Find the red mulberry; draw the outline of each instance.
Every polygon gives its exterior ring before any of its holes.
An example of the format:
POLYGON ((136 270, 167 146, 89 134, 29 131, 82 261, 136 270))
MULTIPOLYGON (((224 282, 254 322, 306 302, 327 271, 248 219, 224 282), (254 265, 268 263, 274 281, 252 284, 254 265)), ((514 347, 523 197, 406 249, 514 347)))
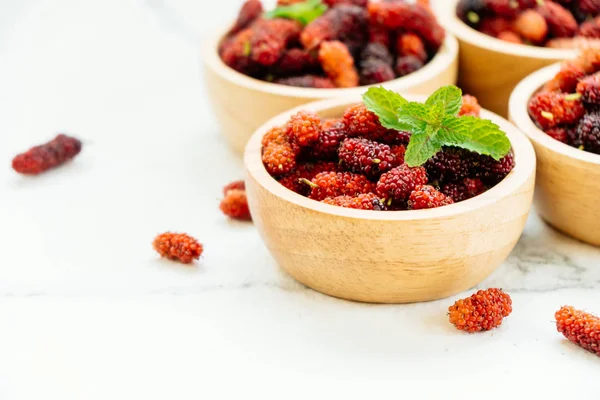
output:
POLYGON ((566 37, 573 37, 577 32, 579 27, 577 22, 570 11, 558 4, 551 1, 545 1, 537 7, 537 11, 544 17, 548 25, 549 30, 553 36, 557 38, 566 37))
POLYGON ((415 188, 410 195, 408 201, 409 209, 415 210, 437 208, 454 203, 453 199, 436 190, 433 186, 427 185, 420 185, 415 188))
POLYGON ((387 28, 383 26, 370 24, 368 30, 369 43, 377 43, 389 48, 390 44, 390 33, 387 28))
POLYGON ((168 232, 159 235, 154 239, 153 244, 154 249, 159 253, 161 257, 165 257, 170 259, 179 261, 182 263, 187 264, 191 263, 194 259, 199 259, 203 251, 203 246, 194 238, 184 233, 174 233, 168 232))
POLYGON ((556 325, 558 332, 562 333, 569 341, 584 349, 600 357, 600 318, 591 314, 574 308, 570 306, 563 306, 555 313, 556 325))
POLYGON ((395 70, 399 77, 405 76, 410 74, 422 68, 423 64, 419 59, 413 56, 402 56, 397 59, 395 70))
POLYGON ((581 120, 577 128, 577 133, 579 141, 585 151, 600 154, 600 112, 593 112, 585 115, 581 120))
POLYGON ((487 35, 491 36, 496 37, 503 32, 512 30, 512 21, 505 18, 499 17, 491 17, 483 18, 480 25, 479 30, 487 35))
POLYGON ((448 308, 449 320, 457 329, 470 333, 482 331, 488 331, 501 325, 504 318, 510 315, 512 311, 512 301, 509 295, 501 290, 501 289, 493 289, 481 290, 467 298, 456 301, 453 305, 448 308))
POLYGON ((285 51, 277 63, 274 67, 274 73, 275 73, 281 76, 300 75, 318 70, 319 64, 317 57, 304 49, 293 48, 285 51))
POLYGON ((339 172, 339 168, 337 163, 320 161, 321 162, 299 164, 294 171, 279 178, 279 183, 293 191, 304 196, 309 196, 311 189, 311 187, 305 183, 305 180, 311 181, 318 173, 327 172, 339 172))
POLYGON ((586 113, 582 103, 581 99, 574 98, 572 95, 562 93, 545 91, 538 92, 529 102, 528 107, 529 113, 533 120, 543 129, 550 128, 559 125, 575 124, 586 113))
POLYGON ((323 42, 319 50, 319 59, 324 70, 337 87, 345 88, 358 86, 359 82, 359 77, 355 67, 353 58, 346 45, 338 41, 332 41, 328 42, 323 42))
POLYGON ((247 29, 238 33, 233 37, 228 39, 222 44, 221 51, 221 57, 224 63, 235 70, 253 77, 255 75, 260 71, 261 67, 250 58, 252 49, 251 40, 254 33, 252 29, 247 29))
POLYGON ((381 199, 380 199, 375 195, 371 193, 367 194, 360 194, 356 197, 348 196, 340 196, 331 198, 327 198, 322 201, 324 203, 336 206, 347 208, 366 210, 382 211, 386 209, 386 208, 381 199))
POLYGON ((579 0, 579 8, 580 8, 582 12, 594 15, 596 15, 600 13, 600 2, 597 0, 579 0))
POLYGON ((285 52, 287 44, 296 40, 299 36, 302 29, 301 25, 296 21, 280 18, 261 20, 252 26, 254 32, 250 40, 251 52, 251 59, 259 64, 266 66, 272 66, 278 61, 285 52))
POLYGON ((393 58, 389 50, 386 46, 379 43, 369 43, 363 50, 360 57, 361 63, 370 60, 377 60, 382 62, 391 66, 393 63, 393 58))
POLYGON ((349 5, 339 5, 328 10, 322 15, 314 20, 306 26, 300 36, 300 40, 305 49, 316 49, 322 42, 338 40, 342 42, 353 51, 361 47, 368 40, 367 24, 368 18, 366 10, 362 7, 349 5))
POLYGON ((396 156, 388 145, 372 141, 362 138, 348 138, 341 143, 338 153, 341 164, 350 171, 363 174, 370 178, 377 178, 383 173, 398 165, 396 156))
POLYGON ((377 183, 376 192, 380 197, 395 202, 401 202, 407 200, 411 192, 419 185, 425 185, 428 181, 425 169, 422 167, 409 168, 405 163, 397 167, 382 175, 377 183))
POLYGON ((81 142, 77 139, 63 134, 59 134, 52 140, 46 143, 34 147, 25 152, 14 157, 12 161, 12 168, 18 173, 30 175, 36 175, 61 165, 72 159, 81 152, 81 142))
POLYGON ((275 83, 283 85, 290 86, 306 88, 314 88, 329 89, 336 88, 335 84, 329 78, 325 78, 313 75, 304 75, 295 77, 283 78, 276 80, 275 83))
POLYGON ((292 171, 296 166, 296 155, 290 144, 271 144, 263 149, 262 161, 269 174, 273 176, 283 175, 292 171))
POLYGON ((585 77, 586 73, 579 63, 571 60, 563 62, 560 70, 553 79, 546 83, 543 90, 552 91, 560 91, 568 93, 572 93, 575 92, 579 80, 585 77))
POLYGON ((443 182, 450 182, 463 179, 469 176, 473 167, 473 163, 476 158, 476 154, 463 149, 452 147, 446 147, 426 162, 425 166, 430 180, 437 180, 443 182))
POLYGON ((225 195, 231 190, 245 190, 245 182, 242 180, 239 180, 231 182, 230 183, 223 187, 223 194, 225 195))
POLYGON ((368 0, 324 0, 324 3, 330 7, 332 7, 343 4, 363 7, 363 8, 367 6, 368 0))
POLYGON ((520 37, 520 36, 513 32, 509 31, 505 31, 500 33, 497 37, 500 40, 507 42, 518 44, 522 44, 523 42, 520 37))
POLYGON ((364 175, 355 174, 348 172, 341 173, 331 172, 325 172, 317 175, 308 183, 312 188, 309 196, 311 199, 320 201, 330 197, 336 197, 345 195, 350 196, 356 196, 360 194, 365 194, 374 192, 374 184, 367 179, 364 175))
POLYGON ((566 128, 562 127, 555 127, 553 128, 547 129, 545 132, 546 134, 554 139, 564 143, 568 143, 569 138, 568 133, 566 128))
POLYGON ((469 95, 464 95, 462 98, 462 105, 458 115, 461 116, 470 116, 479 117, 480 115, 481 108, 476 97, 469 95))
POLYGON ((240 10, 236 21, 228 33, 233 34, 239 32, 247 27, 262 14, 263 10, 262 4, 260 0, 247 0, 242 6, 240 10))
MULTIPOLYGON (((308 150, 311 158, 319 160, 329 160, 336 159, 341 142, 347 137, 347 129, 343 122, 338 122, 333 125, 328 127, 323 127, 318 139, 308 150)), ((325 126, 324 122, 323 126, 325 126)))
POLYGON ((318 115, 314 113, 306 111, 300 111, 291 117, 287 125, 287 134, 291 141, 301 147, 307 147, 318 140, 321 130, 321 121, 318 115))
POLYGON ((371 85, 388 81, 395 79, 395 73, 391 66, 379 60, 373 59, 369 59, 361 63, 360 76, 360 85, 371 85))
POLYGON ((276 144, 280 145, 285 144, 289 144, 289 138, 285 130, 281 127, 274 127, 269 130, 263 137, 261 143, 264 148, 272 144, 276 144))
POLYGON ((363 136, 369 138, 373 138, 374 135, 378 135, 385 131, 385 128, 381 125, 377 116, 366 108, 363 104, 357 104, 346 109, 343 116, 344 123, 348 129, 348 136, 363 136))
POLYGON ((420 37, 412 33, 406 33, 398 36, 396 48, 399 55, 404 56, 413 56, 417 58, 424 63, 427 61, 428 55, 422 40, 421 41, 420 37))
POLYGON ((226 192, 224 199, 220 202, 220 210, 227 216, 233 219, 244 220, 252 220, 248 204, 245 190, 233 189, 226 192))
POLYGON ((530 41, 533 43, 541 43, 546 39, 548 32, 548 26, 545 19, 538 11, 530 9, 523 12, 517 17, 513 24, 513 30, 525 39, 530 41))
POLYGON ((578 35, 590 38, 600 39, 600 17, 596 17, 595 19, 585 22, 580 26, 578 35))
POLYGON ((495 14, 503 17, 512 18, 516 17, 516 16, 519 11, 519 4, 514 0, 485 0, 485 5, 495 14))
POLYGON ((583 101, 587 103, 596 104, 600 104, 600 72, 581 79, 577 85, 577 93, 581 94, 583 101))
POLYGON ((485 186, 481 180, 477 178, 473 179, 469 178, 465 178, 462 182, 456 183, 451 183, 444 186, 441 191, 445 195, 451 198, 456 202, 460 202, 472 198, 481 194, 486 190, 485 186))
POLYGON ((510 152, 498 161, 489 156, 483 155, 479 155, 479 163, 476 175, 487 183, 496 184, 502 180, 511 172, 515 165, 514 154, 510 152))

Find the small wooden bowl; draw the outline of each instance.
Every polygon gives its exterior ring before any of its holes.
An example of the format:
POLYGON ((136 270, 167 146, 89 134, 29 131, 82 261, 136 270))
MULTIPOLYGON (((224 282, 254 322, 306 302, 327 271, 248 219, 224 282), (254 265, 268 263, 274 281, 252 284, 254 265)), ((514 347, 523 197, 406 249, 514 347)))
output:
POLYGON ((458 84, 464 92, 476 96, 482 106, 504 117, 508 116, 508 103, 510 95, 515 86, 525 77, 531 73, 543 67, 561 60, 576 57, 577 50, 555 49, 510 43, 486 35, 468 26, 456 16, 456 6, 459 0, 435 0, 433 8, 440 22, 448 32, 456 36, 459 42, 459 71, 458 84))
POLYGON ((548 81, 553 78, 560 68, 560 63, 543 68, 525 78, 515 89, 510 99, 510 119, 532 140, 537 156, 537 172, 535 198, 536 209, 542 218, 557 229, 580 240, 600 247, 600 209, 597 204, 600 197, 600 155, 573 148, 550 137, 536 126, 528 114, 527 104, 532 95, 548 81))
MULTIPOLYGON (((275 84, 251 78, 236 71, 224 64, 218 54, 218 44, 224 33, 224 30, 207 42, 203 53, 204 75, 207 91, 215 115, 227 140, 236 151, 242 153, 246 144, 252 133, 266 121, 284 111, 312 101, 337 97, 350 96, 364 92, 368 86, 343 89, 321 89, 301 88, 275 84)), ((451 35, 447 35, 444 43, 434 58, 420 70, 407 76, 373 86, 381 86, 405 93, 410 93, 427 95, 444 85, 456 84, 458 64, 458 44, 451 35)))
MULTIPOLYGON (((531 144, 511 123, 485 110, 481 116, 493 120, 507 133, 515 151, 516 167, 502 182, 484 194, 463 202, 435 209, 408 211, 383 212, 348 209, 329 205, 308 199, 283 187, 268 174, 261 161, 261 138, 271 127, 284 124, 292 114, 301 109, 312 110, 324 117, 339 117, 348 106, 361 101, 360 95, 343 99, 327 100, 304 105, 275 117, 257 130, 246 147, 245 158, 247 195, 254 222, 267 247, 280 266, 298 281, 320 292, 337 297, 357 301, 377 303, 404 303, 440 299, 468 289, 482 281, 504 261, 520 237, 532 203, 535 169, 535 155, 531 144)), ((415 96, 407 96, 420 102, 425 99, 415 96)))

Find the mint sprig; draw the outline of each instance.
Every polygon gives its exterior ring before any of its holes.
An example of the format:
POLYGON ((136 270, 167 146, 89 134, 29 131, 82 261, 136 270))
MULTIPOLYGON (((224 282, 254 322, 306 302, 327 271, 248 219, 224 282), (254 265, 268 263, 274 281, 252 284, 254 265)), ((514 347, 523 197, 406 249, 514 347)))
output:
POLYGON ((283 18, 292 19, 297 21, 304 25, 308 24, 323 14, 328 8, 321 0, 307 0, 307 1, 296 3, 286 6, 280 6, 268 12, 266 12, 264 16, 269 19, 274 18, 283 18))
POLYGON ((412 132, 412 136, 405 152, 405 162, 411 167, 422 165, 445 146, 453 146, 466 149, 480 154, 487 155, 499 160, 510 151, 511 145, 506 135, 499 126, 488 120, 470 116, 457 116, 462 106, 462 92, 458 87, 450 85, 440 88, 423 103, 415 102, 410 102, 397 93, 393 92, 382 87, 369 89, 363 96, 363 102, 367 108, 378 116, 381 124, 386 128, 412 132))

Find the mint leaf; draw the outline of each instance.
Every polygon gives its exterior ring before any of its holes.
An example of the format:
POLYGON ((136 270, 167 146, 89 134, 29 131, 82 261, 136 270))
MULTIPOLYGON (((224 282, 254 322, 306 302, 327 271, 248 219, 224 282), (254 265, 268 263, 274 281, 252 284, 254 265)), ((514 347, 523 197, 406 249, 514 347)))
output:
POLYGON ((442 110, 443 114, 456 116, 462 107, 462 93, 461 89, 455 86, 446 86, 439 89, 435 92, 426 100, 425 104, 431 107, 434 106, 442 110))
POLYGON ((414 133, 412 135, 405 154, 405 163, 410 167, 415 167, 423 164, 441 150, 442 144, 438 139, 436 130, 429 125, 426 130, 422 132, 414 133))
POLYGON ((292 4, 288 6, 280 6, 271 11, 267 12, 264 16, 269 19, 276 18, 282 18, 293 19, 304 25, 308 24, 323 14, 328 8, 321 0, 308 0, 306 1, 292 4))
POLYGON ((431 108, 424 104, 415 102, 408 102, 400 107, 397 111, 397 118, 396 129, 409 131, 415 133, 421 133, 426 131, 428 125, 439 127, 441 120, 441 115, 436 114, 436 110, 431 108))
POLYGON ((381 87, 369 88, 366 93, 363 94, 363 102, 367 109, 377 115, 382 125, 389 129, 395 129, 404 130, 399 128, 398 127, 398 119, 397 112, 398 108, 409 102, 399 94, 381 87))
POLYGON ((511 146, 510 142, 505 133, 497 125, 490 121, 471 116, 456 117, 450 116, 446 116, 438 133, 438 139, 445 144, 462 148, 482 154, 492 156, 496 161, 505 156, 510 150, 511 146))

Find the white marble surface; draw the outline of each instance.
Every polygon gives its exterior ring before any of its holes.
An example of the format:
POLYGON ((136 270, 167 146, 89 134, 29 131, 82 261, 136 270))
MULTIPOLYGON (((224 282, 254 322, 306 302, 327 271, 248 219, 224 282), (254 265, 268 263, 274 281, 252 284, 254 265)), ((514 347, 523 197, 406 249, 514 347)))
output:
POLYGON ((446 308, 455 298, 423 304, 396 306, 362 305, 329 298, 301 286, 277 269, 251 224, 228 222, 217 210, 222 183, 242 176, 241 160, 227 148, 210 113, 200 74, 198 44, 204 36, 233 15, 239 1, 222 0, 210 5, 203 0, 30 0, 19 2, 0 0, 0 158, 7 166, 14 154, 63 130, 83 138, 84 150, 73 164, 34 179, 17 176, 8 167, 0 169, 0 399, 207 399, 252 397, 273 398, 447 398, 468 399, 513 397, 598 399, 600 359, 564 341, 552 324, 554 310, 566 303, 600 313, 600 250, 575 242, 546 227, 533 213, 519 245, 504 265, 481 286, 499 286, 513 294, 514 311, 499 330, 477 335, 460 334, 447 323, 446 308), (165 230, 184 230, 200 238, 207 248, 203 260, 191 269, 158 259, 149 244, 155 234, 165 230))

